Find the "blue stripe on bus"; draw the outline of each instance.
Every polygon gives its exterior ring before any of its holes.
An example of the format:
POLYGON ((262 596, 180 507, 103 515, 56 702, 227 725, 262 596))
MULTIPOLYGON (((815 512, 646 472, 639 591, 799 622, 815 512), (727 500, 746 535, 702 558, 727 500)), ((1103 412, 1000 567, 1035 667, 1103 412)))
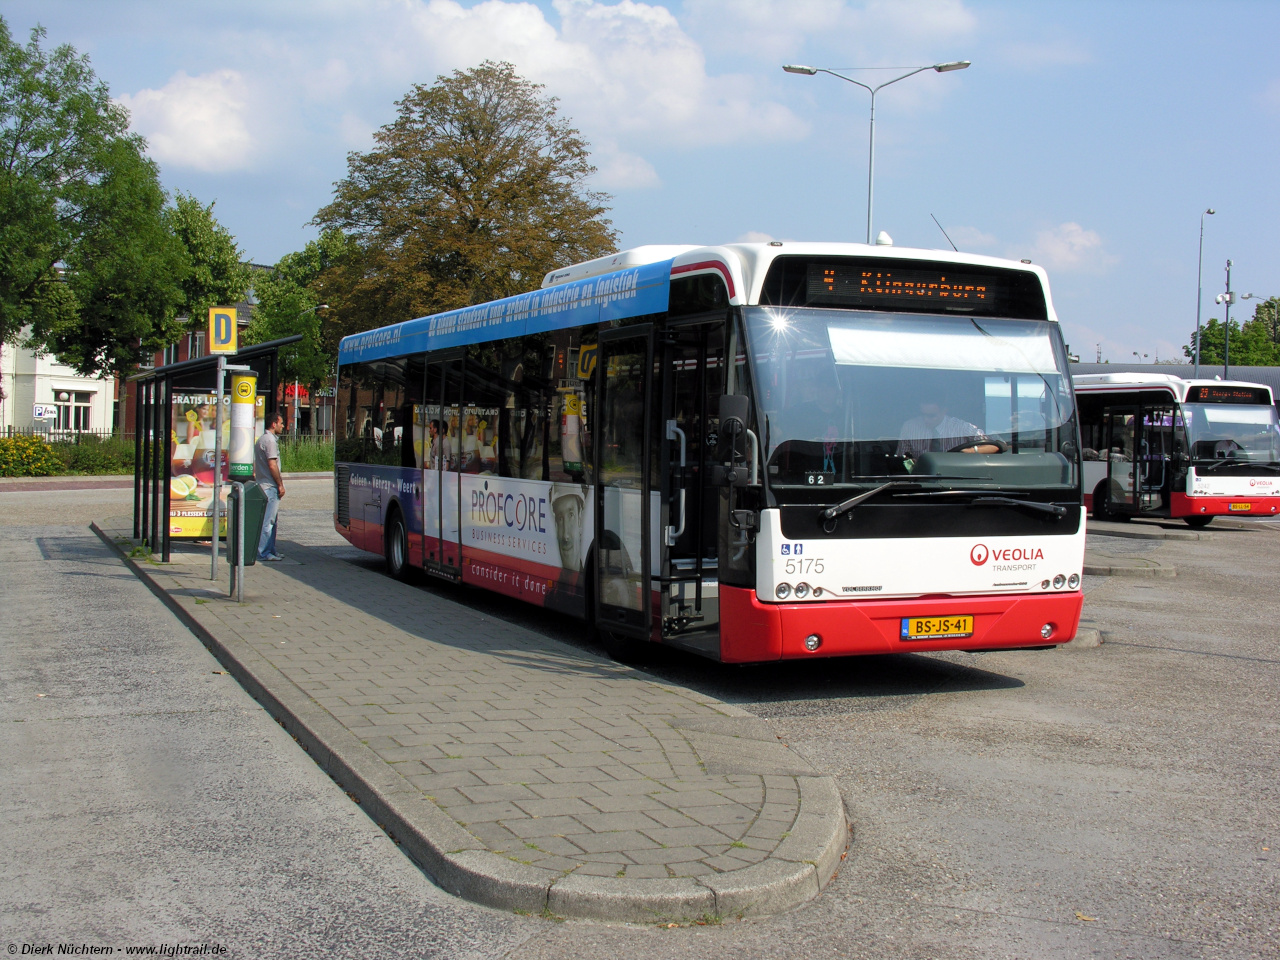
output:
POLYGON ((514 337, 551 330, 576 327, 662 312, 668 309, 672 259, 551 287, 483 304, 407 321, 344 338, 340 344, 339 364, 368 361, 514 337))

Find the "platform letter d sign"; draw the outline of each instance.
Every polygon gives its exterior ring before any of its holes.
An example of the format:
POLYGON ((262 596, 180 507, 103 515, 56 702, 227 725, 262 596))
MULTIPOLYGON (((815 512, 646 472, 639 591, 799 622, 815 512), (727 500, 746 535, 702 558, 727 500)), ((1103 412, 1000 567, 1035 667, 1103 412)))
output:
POLYGON ((237 332, 236 309, 232 307, 215 307, 209 309, 209 332, 208 336, 209 350, 210 354, 234 354, 237 350, 237 332))

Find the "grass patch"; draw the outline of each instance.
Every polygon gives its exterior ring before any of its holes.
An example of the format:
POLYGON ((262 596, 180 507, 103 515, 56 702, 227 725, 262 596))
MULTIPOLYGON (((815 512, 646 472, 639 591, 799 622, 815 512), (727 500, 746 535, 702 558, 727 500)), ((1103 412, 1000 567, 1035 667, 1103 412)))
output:
POLYGON ((334 468, 334 446, 332 440, 302 436, 295 439, 284 435, 279 438, 279 447, 282 472, 291 473, 314 472, 331 472, 334 468))

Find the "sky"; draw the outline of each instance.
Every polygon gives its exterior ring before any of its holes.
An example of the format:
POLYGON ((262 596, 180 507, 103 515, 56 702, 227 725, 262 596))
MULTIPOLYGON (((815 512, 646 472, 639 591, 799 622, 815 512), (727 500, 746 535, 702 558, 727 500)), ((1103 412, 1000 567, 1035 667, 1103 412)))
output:
MULTIPOLYGON (((983 0, 482 0, 0 0, 0 12, 17 40, 41 23, 49 45, 69 43, 86 55, 148 142, 165 186, 208 202, 252 262, 271 264, 316 236, 309 222, 346 172, 346 155, 371 148, 373 131, 395 118, 395 103, 415 85, 489 59, 506 60, 545 89, 592 145, 596 188, 608 192, 622 248, 652 243, 712 244, 755 239, 850 241, 865 240, 869 95, 836 77, 786 75, 784 62, 839 69, 874 86, 920 65, 970 59, 967 71, 918 73, 877 95, 874 229, 887 231, 897 245, 949 249, 934 216, 961 250, 1032 261, 1046 267, 1065 338, 1082 360, 1178 359, 1195 326, 1200 221, 1205 208, 1202 318, 1220 317, 1227 259, 1237 294, 1280 295, 1280 4, 1272 2, 987 2, 983 0)), ((1234 307, 1233 320, 1253 315, 1251 301, 1234 307)))

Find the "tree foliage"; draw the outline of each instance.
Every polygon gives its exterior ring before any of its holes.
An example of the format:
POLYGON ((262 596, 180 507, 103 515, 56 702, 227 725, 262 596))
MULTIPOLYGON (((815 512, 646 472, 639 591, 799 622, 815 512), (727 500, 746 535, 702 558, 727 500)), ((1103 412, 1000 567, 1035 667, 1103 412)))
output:
POLYGON ((65 258, 67 285, 77 302, 77 315, 46 326, 38 323, 34 334, 41 344, 83 375, 127 375, 144 359, 178 338, 183 330, 176 317, 183 300, 181 281, 190 269, 184 246, 166 225, 163 195, 153 163, 123 145, 116 145, 120 155, 84 205, 85 229, 65 258))
POLYGON ((606 215, 608 197, 586 186, 592 172, 588 145, 557 111, 556 98, 542 96, 542 87, 518 76, 511 64, 487 61, 475 68, 439 77, 433 86, 416 85, 398 105, 397 119, 376 132, 373 151, 348 155, 348 175, 336 184, 334 200, 316 214, 315 224, 349 234, 356 246, 334 264, 324 279, 334 298, 344 300, 339 320, 348 332, 510 295, 538 286, 547 270, 614 251, 616 235, 606 215))
MULTIPOLYGON (((1201 328, 1201 366, 1223 365, 1224 351, 1228 348, 1230 365, 1249 366, 1261 366, 1280 365, 1280 298, 1272 298, 1257 305, 1253 317, 1242 324, 1234 320, 1230 322, 1229 342, 1223 322, 1213 317, 1201 328)), ((1193 330, 1188 344, 1182 348, 1186 358, 1194 359, 1195 334, 1193 330)))
POLYGON ((0 342, 14 343, 27 329, 26 345, 55 354, 84 375, 126 375, 144 358, 176 339, 182 331, 175 318, 193 294, 200 294, 205 276, 191 267, 205 255, 191 256, 186 246, 203 251, 197 203, 183 196, 168 213, 156 166, 143 155, 145 141, 128 133, 128 112, 111 101, 107 85, 97 79, 87 60, 67 44, 44 50, 45 30, 35 27, 26 46, 16 43, 0 17, 0 342))
POLYGON ((49 52, 40 47, 46 32, 37 26, 25 46, 14 41, 5 20, 0 16, 0 341, 13 343, 27 324, 64 320, 67 297, 48 289, 59 281, 55 266, 66 257, 84 231, 91 228, 93 197, 122 155, 140 156, 142 140, 127 133, 128 117, 122 108, 112 103, 106 85, 97 81, 87 59, 65 44, 49 52))
POLYGON ((283 380, 297 380, 307 385, 311 397, 312 433, 316 433, 315 390, 328 384, 334 373, 340 329, 329 320, 334 308, 324 300, 323 277, 337 268, 354 248, 353 242, 339 231, 328 230, 302 250, 284 256, 270 272, 257 275, 253 284, 257 302, 245 338, 246 343, 260 343, 299 334, 304 338, 296 344, 282 348, 279 353, 280 375, 283 380))
POLYGON ((166 225, 183 245, 189 269, 181 281, 182 299, 178 311, 188 317, 192 326, 203 329, 210 307, 236 304, 245 297, 250 285, 249 268, 244 264, 234 236, 213 217, 213 202, 206 207, 194 197, 178 191, 165 213, 166 225))

